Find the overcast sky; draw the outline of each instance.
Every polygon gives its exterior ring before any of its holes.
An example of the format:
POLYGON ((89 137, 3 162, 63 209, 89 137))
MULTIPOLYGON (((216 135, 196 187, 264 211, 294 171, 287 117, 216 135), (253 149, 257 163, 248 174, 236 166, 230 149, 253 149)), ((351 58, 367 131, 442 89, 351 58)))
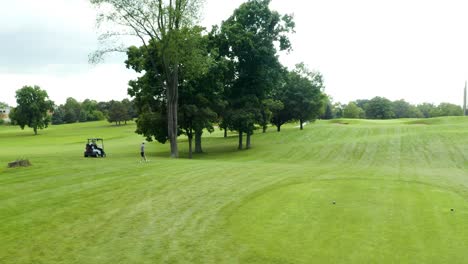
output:
MULTIPOLYGON (((281 13, 295 14, 296 32, 291 38, 294 50, 288 54, 281 54, 281 61, 290 67, 301 61, 324 75, 326 88, 325 92, 333 97, 335 101, 346 103, 351 100, 383 96, 393 100, 404 99, 412 103, 430 102, 434 103, 447 102, 461 105, 464 83, 468 76, 468 1, 463 0, 273 0, 271 7, 281 13)), ((116 55, 97 65, 88 65, 88 55, 98 47, 94 11, 87 0, 22 0, 8 1, 0 0, 2 4, 0 11, 0 101, 15 105, 15 91, 25 85, 39 85, 48 92, 50 98, 58 104, 63 103, 67 97, 73 97, 81 101, 87 98, 99 100, 124 99, 126 95, 128 80, 136 77, 135 73, 125 68, 123 55, 116 55)), ((202 24, 208 27, 227 18, 243 0, 206 0, 202 24)))

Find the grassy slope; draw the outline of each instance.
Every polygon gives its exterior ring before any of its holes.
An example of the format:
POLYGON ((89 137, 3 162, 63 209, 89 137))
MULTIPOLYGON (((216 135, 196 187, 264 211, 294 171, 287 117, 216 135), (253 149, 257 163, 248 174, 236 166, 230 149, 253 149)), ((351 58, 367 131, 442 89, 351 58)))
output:
MULTIPOLYGON (((285 127, 281 133, 256 134, 253 138, 253 150, 236 151, 236 137, 224 139, 217 133, 204 139, 205 154, 195 156, 195 160, 172 160, 167 158, 168 146, 152 143, 147 148, 151 163, 138 163, 140 137, 133 133, 134 125, 115 127, 101 122, 50 127, 35 137, 30 130, 21 131, 16 128, 0 127, 0 165, 19 157, 28 157, 34 165, 30 168, 10 169, 0 166, 0 263, 221 263, 253 262, 266 263, 366 263, 460 263, 468 258, 468 171, 468 118, 439 118, 427 120, 370 121, 364 120, 344 120, 307 125, 303 132, 292 126, 285 127), (105 137, 107 159, 83 159, 82 154, 86 137, 105 137)), ((187 156, 185 142, 181 139, 181 156, 187 156)))

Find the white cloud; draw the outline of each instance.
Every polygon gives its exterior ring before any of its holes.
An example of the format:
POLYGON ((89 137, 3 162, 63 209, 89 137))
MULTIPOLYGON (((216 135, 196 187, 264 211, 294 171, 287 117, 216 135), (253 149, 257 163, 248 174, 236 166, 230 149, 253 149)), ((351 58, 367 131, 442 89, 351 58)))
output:
POLYGON ((128 97, 127 93, 128 81, 137 77, 133 71, 126 69, 123 63, 121 64, 103 64, 95 66, 76 66, 74 73, 61 74, 68 65, 49 65, 50 73, 43 72, 39 74, 6 74, 0 75, 2 84, 0 100, 9 104, 15 105, 15 91, 26 85, 38 85, 48 92, 49 98, 57 104, 63 104, 68 97, 72 97, 80 101, 88 98, 99 101, 120 100, 128 97))

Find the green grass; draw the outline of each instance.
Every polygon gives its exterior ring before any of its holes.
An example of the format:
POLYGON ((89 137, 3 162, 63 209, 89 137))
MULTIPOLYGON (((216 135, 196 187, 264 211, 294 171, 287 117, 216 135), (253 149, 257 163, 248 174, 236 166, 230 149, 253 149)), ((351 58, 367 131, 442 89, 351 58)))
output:
POLYGON ((181 160, 168 159, 168 146, 150 142, 147 147, 149 163, 139 163, 139 148, 142 138, 134 133, 135 125, 116 127, 104 122, 53 126, 34 136, 32 130, 21 131, 18 127, 0 127, 0 263, 313 263, 465 263, 468 257, 468 118, 409 119, 384 121, 346 120, 321 121, 307 125, 302 132, 292 124, 285 126, 279 134, 272 128, 265 134, 257 133, 252 137, 253 149, 237 152, 237 137, 233 134, 225 140, 218 131, 203 138, 205 153, 188 160, 186 139, 180 138, 181 160), (83 159, 84 141, 90 137, 104 137, 108 157, 103 159, 83 159), (18 158, 28 158, 34 166, 26 168, 7 169, 5 164, 18 158))

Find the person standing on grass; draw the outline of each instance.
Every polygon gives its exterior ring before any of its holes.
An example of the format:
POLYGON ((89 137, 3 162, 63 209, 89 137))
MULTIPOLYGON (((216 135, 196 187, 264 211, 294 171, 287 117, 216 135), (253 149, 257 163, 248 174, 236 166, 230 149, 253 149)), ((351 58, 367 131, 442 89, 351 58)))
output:
POLYGON ((143 159, 146 163, 147 160, 145 154, 145 142, 142 142, 140 149, 141 153, 142 161, 143 159))

